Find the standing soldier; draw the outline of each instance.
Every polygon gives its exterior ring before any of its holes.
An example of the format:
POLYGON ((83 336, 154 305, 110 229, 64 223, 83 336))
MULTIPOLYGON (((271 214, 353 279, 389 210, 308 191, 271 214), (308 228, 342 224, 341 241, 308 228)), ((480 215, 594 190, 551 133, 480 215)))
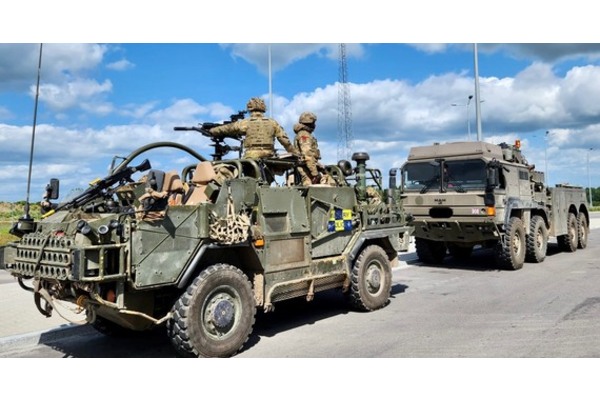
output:
POLYGON ((292 153, 296 152, 291 142, 282 127, 274 120, 265 116, 266 106, 264 101, 260 98, 250 98, 247 104, 247 110, 251 113, 248 118, 223 125, 210 129, 210 133, 214 136, 228 136, 238 137, 245 136, 244 145, 244 154, 243 158, 250 159, 267 158, 275 156, 274 141, 276 137, 286 151, 292 153))
POLYGON ((299 122, 295 124, 293 129, 296 134, 294 144, 304 159, 305 165, 299 167, 298 170, 302 180, 302 185, 307 186, 311 184, 316 184, 320 183, 327 184, 334 184, 333 179, 328 175, 319 173, 319 161, 321 157, 317 140, 313 135, 317 118, 315 114, 311 112, 303 112, 299 118, 299 122))

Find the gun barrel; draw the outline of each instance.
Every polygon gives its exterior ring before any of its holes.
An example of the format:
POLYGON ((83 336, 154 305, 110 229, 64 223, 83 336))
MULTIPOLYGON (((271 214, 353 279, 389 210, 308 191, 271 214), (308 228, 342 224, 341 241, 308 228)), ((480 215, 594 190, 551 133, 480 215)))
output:
POLYGON ((56 211, 64 208, 77 207, 81 206, 101 195, 105 189, 109 188, 114 184, 130 178, 133 173, 138 172, 145 171, 151 168, 151 164, 147 158, 143 162, 136 166, 130 166, 104 178, 99 180, 81 194, 70 201, 61 205, 56 208, 56 211))

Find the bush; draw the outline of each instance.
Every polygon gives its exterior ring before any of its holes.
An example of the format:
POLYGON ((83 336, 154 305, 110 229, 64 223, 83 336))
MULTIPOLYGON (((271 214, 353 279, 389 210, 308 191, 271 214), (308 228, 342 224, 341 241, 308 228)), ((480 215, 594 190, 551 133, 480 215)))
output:
MULTIPOLYGON (((14 203, 0 202, 0 246, 1 246, 13 241, 18 240, 18 237, 10 234, 9 231, 13 224, 20 218, 24 216, 25 204, 24 200, 14 203)), ((41 216, 41 210, 39 204, 30 204, 29 214, 32 219, 39 219, 41 216)))

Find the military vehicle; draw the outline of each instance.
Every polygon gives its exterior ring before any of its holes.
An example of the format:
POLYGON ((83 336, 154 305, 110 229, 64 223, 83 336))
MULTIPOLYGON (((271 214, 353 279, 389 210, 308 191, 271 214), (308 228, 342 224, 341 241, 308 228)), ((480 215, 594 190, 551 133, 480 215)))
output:
MULTIPOLYGON (((399 190, 383 190, 380 170, 367 168, 368 153, 355 153, 352 158, 355 164, 345 161, 327 167, 337 186, 299 186, 297 167, 301 161, 289 155, 259 160, 222 157, 239 146, 228 146, 223 140, 211 138, 216 149, 211 160, 183 145, 171 142, 153 143, 133 151, 104 178, 91 183, 89 188, 74 198, 49 206, 58 196, 58 180, 51 180, 46 201, 49 212, 39 221, 18 221, 12 231, 21 238, 4 249, 4 268, 17 278, 22 287, 33 292, 34 301, 41 313, 48 316, 58 307, 66 305, 85 315, 87 322, 105 334, 124 334, 164 326, 176 350, 184 356, 227 357, 239 352, 252 332, 257 310, 273 311, 276 303, 287 299, 303 297, 310 302, 318 292, 339 287, 356 309, 368 311, 384 307, 389 301, 392 282, 392 268, 398 261, 398 252, 408 251, 410 232, 400 205, 399 190), (148 159, 133 165, 151 150, 164 147, 180 149, 195 158, 194 162, 179 171, 153 170, 148 159)), ((207 133, 203 126, 175 128, 207 133)))
POLYGON ((441 263, 448 253, 458 259, 469 258, 475 245, 494 249, 496 261, 499 267, 514 270, 521 269, 525 261, 539 263, 545 260, 549 237, 556 237, 560 248, 565 251, 572 252, 586 247, 589 230, 589 211, 584 188, 567 185, 548 187, 545 183, 544 173, 535 170, 535 166, 528 164, 520 149, 520 140, 513 145, 503 143, 499 145, 479 141, 475 142, 458 142, 415 147, 410 150, 407 162, 401 167, 403 207, 413 218, 416 251, 420 260, 426 263, 441 263))

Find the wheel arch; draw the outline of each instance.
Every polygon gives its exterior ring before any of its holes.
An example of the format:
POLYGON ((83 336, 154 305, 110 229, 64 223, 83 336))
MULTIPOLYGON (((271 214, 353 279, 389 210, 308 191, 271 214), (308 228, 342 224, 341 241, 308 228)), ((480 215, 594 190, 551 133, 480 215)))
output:
POLYGON ((576 216, 578 215, 579 211, 575 204, 570 204, 568 209, 568 213, 572 213, 576 216))
POLYGON ((590 219, 589 210, 587 206, 585 204, 581 204, 579 207, 579 208, 578 212, 584 214, 588 221, 589 223, 590 219))
POLYGON ((542 218, 544 221, 547 229, 548 227, 549 229, 550 225, 549 217, 545 210, 540 208, 541 209, 532 209, 531 212, 531 217, 538 216, 542 217, 542 218))
POLYGON ((364 237, 358 240, 350 253, 349 261, 351 266, 354 263, 359 254, 367 247, 371 245, 376 245, 382 248, 386 254, 393 268, 397 262, 398 258, 398 252, 395 248, 389 236, 381 236, 377 237, 364 237))
POLYGON ((220 246, 212 244, 202 244, 198 249, 195 255, 180 276, 177 286, 180 289, 184 289, 204 270, 212 265, 220 263, 228 264, 236 267, 246 274, 252 282, 255 274, 262 272, 262 266, 255 250, 249 245, 220 246))

